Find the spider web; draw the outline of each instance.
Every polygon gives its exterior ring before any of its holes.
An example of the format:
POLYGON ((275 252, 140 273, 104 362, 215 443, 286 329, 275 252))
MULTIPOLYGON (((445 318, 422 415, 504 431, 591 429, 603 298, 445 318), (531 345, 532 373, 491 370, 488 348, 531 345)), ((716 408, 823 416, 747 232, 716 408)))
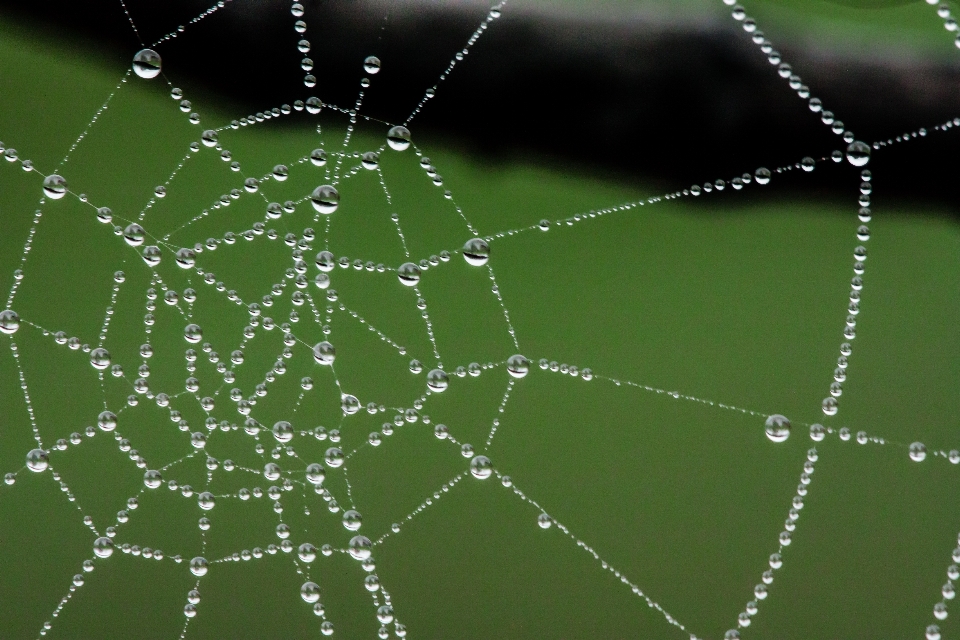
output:
MULTIPOLYGON (((785 83, 837 137, 838 150, 563 217, 530 216, 499 228, 444 181, 442 158, 417 144, 416 120, 508 7, 495 4, 409 115, 392 123, 364 114, 364 97, 375 90, 380 61, 367 60, 355 105, 328 105, 316 85, 322 60, 303 61, 303 96, 233 120, 209 116, 165 67, 152 79, 127 71, 56 166, 40 166, 8 142, 3 153, 25 170, 16 180, 44 194, 33 216, 1 321, 10 350, 8 384, 20 387, 23 410, 4 447, 26 456, 27 464, 6 474, 6 499, 53 479, 84 525, 84 559, 38 633, 55 635, 73 600, 123 556, 167 571, 155 575, 179 585, 179 638, 214 633, 200 628, 208 603, 206 584, 221 572, 239 583, 250 579, 231 565, 285 566, 276 601, 256 588, 237 586, 238 593, 287 611, 296 602, 302 632, 355 636, 364 633, 351 622, 364 615, 380 637, 408 636, 403 585, 410 581, 390 554, 390 545, 463 493, 546 537, 551 554, 579 553, 613 579, 618 593, 650 608, 644 623, 661 635, 711 637, 717 631, 692 625, 636 573, 607 558, 611 540, 594 542, 561 517, 509 465, 536 453, 496 449, 505 436, 522 428, 521 401, 549 411, 546 390, 582 395, 581 385, 620 387, 618 421, 650 419, 643 406, 651 397, 692 413, 670 413, 677 421, 731 417, 761 433, 772 412, 649 384, 588 363, 608 359, 597 353, 574 365, 528 347, 552 342, 517 330, 517 290, 514 238, 589 235, 598 224, 629 231, 646 212, 676 201, 766 188, 781 177, 855 166, 858 190, 851 201, 853 239, 842 267, 850 283, 836 321, 831 380, 809 422, 794 419, 791 446, 808 430, 813 441, 787 482, 786 520, 774 536, 756 542, 769 557, 722 637, 736 639, 758 619, 804 520, 801 515, 821 457, 830 443, 852 441, 905 452, 915 461, 960 462, 960 451, 932 449, 831 422, 838 413, 857 339, 872 222, 872 158, 897 145, 953 130, 960 118, 877 141, 860 142, 800 78, 739 4, 731 13, 785 83), (85 142, 116 112, 131 118, 121 100, 144 85, 167 85, 167 107, 139 117, 153 126, 117 143, 132 156, 116 183, 83 155, 85 142), (94 323, 72 319, 91 283, 109 282, 109 299, 94 323), (70 381, 52 382, 60 400, 36 401, 51 383, 37 363, 47 359, 71 367, 70 381), (40 244, 49 225, 54 237, 96 237, 95 246, 40 244), (336 602, 345 589, 369 594, 362 615, 336 602), (129 461, 117 476, 103 480, 99 468, 118 449, 129 461), (137 147, 160 135, 164 150, 139 154, 137 147), (84 418, 84 427, 50 405, 59 401, 84 418), (509 500, 476 497, 497 483, 509 500), (283 119, 296 119, 311 129, 270 128, 283 119), (214 538, 220 530, 248 534, 242 542, 214 538), (50 296, 57 280, 74 295, 50 296), (320 184, 335 188, 339 198, 314 191, 320 184), (254 156, 271 158, 265 171, 254 156)), ((128 7, 120 4, 144 49, 157 51, 232 4, 222 1, 167 34, 146 42, 128 7)), ((959 549, 943 559, 949 576, 924 633, 935 640, 959 573, 959 549)), ((309 59, 309 19, 293 3, 290 46, 309 59)), ((783 478, 783 445, 764 439, 755 448, 783 478)), ((937 8, 948 32, 957 30, 948 9, 937 8)))

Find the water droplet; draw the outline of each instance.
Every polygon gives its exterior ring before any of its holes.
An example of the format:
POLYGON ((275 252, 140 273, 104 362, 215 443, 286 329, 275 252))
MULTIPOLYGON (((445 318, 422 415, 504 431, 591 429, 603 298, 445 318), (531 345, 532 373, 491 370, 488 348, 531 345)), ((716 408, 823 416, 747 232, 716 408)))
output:
POLYGON ((310 604, 317 603, 320 598, 320 588, 318 584, 309 581, 302 584, 300 591, 301 597, 306 603, 310 604))
POLYGON ((362 515, 357 511, 352 509, 344 512, 342 516, 342 523, 345 528, 350 531, 356 531, 361 527, 362 521, 362 515))
POLYGON ((372 554, 372 542, 366 537, 362 535, 357 535, 352 538, 349 543, 349 552, 352 557, 361 561, 368 559, 372 554))
POLYGON ((377 618, 380 623, 385 625, 391 623, 394 619, 394 611, 391 605, 381 605, 377 610, 377 618))
POLYGON ((153 267, 157 266, 161 261, 162 254, 160 248, 154 245, 150 245, 143 248, 142 253, 142 258, 147 265, 153 267))
POLYGON ((317 549, 312 543, 302 543, 298 549, 298 556, 300 560, 307 563, 311 563, 316 559, 317 549))
POLYGON ((345 415, 352 415, 357 413, 360 409, 360 404, 358 399, 353 394, 343 394, 341 397, 341 408, 345 415))
POLYGON ((541 513, 538 517, 537 521, 538 525, 541 529, 547 529, 552 526, 553 520, 549 515, 545 513, 541 513))
POLYGON ((489 458, 482 455, 478 455, 473 458, 470 463, 470 469, 471 473, 475 478, 483 480, 489 478, 492 474, 492 464, 489 458))
POLYGON ((449 377, 447 373, 440 369, 432 369, 427 375, 427 385, 429 389, 437 393, 441 393, 447 389, 449 384, 449 377))
POLYGON ((836 399, 832 397, 828 397, 823 400, 822 405, 822 409, 824 414, 828 416, 832 416, 837 414, 838 410, 838 404, 836 399))
POLYGON ((939 626, 935 624, 931 624, 926 628, 925 632, 925 636, 926 640, 941 640, 941 634, 939 626))
POLYGON ((156 470, 149 470, 145 472, 143 479, 145 486, 150 489, 157 489, 162 483, 162 477, 160 472, 156 470))
POLYGON ((202 330, 199 325, 190 323, 184 328, 184 334, 185 340, 189 343, 199 343, 202 339, 202 330))
POLYGON ((189 564, 190 572, 197 577, 203 577, 208 571, 208 563, 205 558, 198 556, 191 559, 189 564))
POLYGON ((212 510, 215 506, 215 499, 214 495, 210 492, 203 492, 198 495, 198 505, 202 510, 207 511, 212 510))
POLYGON ((310 157, 311 163, 316 166, 324 166, 327 161, 327 156, 326 152, 322 149, 315 149, 311 152, 310 157))
POLYGON ((811 172, 815 169, 816 163, 815 159, 811 157, 804 157, 801 161, 801 167, 803 171, 807 172, 811 172))
POLYGON ((363 67, 366 72, 371 75, 375 75, 379 72, 381 65, 381 61, 377 57, 373 56, 368 56, 363 63, 363 67))
POLYGON ((397 125, 389 129, 387 136, 388 145, 393 149, 397 151, 401 151, 405 150, 410 146, 411 136, 410 132, 406 127, 397 125))
POLYGON ((95 555, 100 558, 107 558, 111 556, 114 550, 114 546, 112 540, 107 537, 98 537, 93 544, 93 550, 95 555))
POLYGON ((176 253, 176 264, 183 269, 191 269, 195 264, 195 260, 196 254, 194 250, 185 247, 180 249, 176 253))
POLYGON ((102 411, 98 417, 98 426, 102 431, 109 432, 114 430, 117 425, 117 415, 110 411, 102 411))
POLYGON ((136 53, 133 59, 132 67, 137 76, 146 79, 152 79, 159 75, 161 71, 161 59, 158 53, 150 49, 143 49, 136 53))
POLYGON ((311 202, 315 210, 322 214, 331 214, 337 210, 340 200, 340 195, 336 188, 330 185, 320 185, 311 193, 311 202))
POLYGON ((18 331, 20 324, 20 320, 19 316, 15 311, 8 309, 0 312, 0 332, 11 335, 18 331))
POLYGON ((327 465, 332 468, 337 468, 343 465, 345 458, 343 451, 339 448, 335 447, 331 447, 326 450, 324 458, 327 465))
POLYGON ((369 170, 376 170, 379 165, 379 153, 371 151, 362 154, 361 159, 361 163, 363 167, 369 170))
POLYGON ((522 378, 526 376, 529 371, 530 362, 526 357, 520 354, 516 354, 507 359, 507 370, 510 375, 515 378, 522 378))
POLYGON ((218 142, 218 133, 214 130, 205 130, 201 135, 201 141, 204 146, 212 148, 216 146, 218 142))
POLYGON ((53 174, 46 177, 43 182, 43 191, 46 196, 52 199, 59 199, 63 198, 67 191, 67 187, 66 180, 62 177, 56 174, 53 174))
POLYGON ((327 341, 323 341, 314 346, 313 352, 315 361, 322 365, 332 365, 335 359, 336 355, 335 349, 333 345, 327 341))
POLYGON ((483 266, 488 262, 490 251, 488 243, 484 240, 480 238, 473 238, 465 243, 463 250, 463 255, 467 263, 473 266, 483 266))
POLYGON ((925 460, 927 453, 925 445, 920 442, 913 442, 909 447, 909 456, 912 461, 919 462, 925 460))
POLYGON ((769 183, 771 178, 771 172, 767 168, 761 167, 756 170, 754 175, 757 183, 761 185, 765 185, 769 183))
POLYGON ((779 443, 786 441, 790 434, 791 424, 789 420, 784 415, 775 414, 768 417, 765 423, 765 431, 767 436, 772 442, 779 443))
POLYGON ((294 434, 294 430, 291 423, 282 420, 275 423, 272 429, 273 436, 279 443, 286 443, 291 441, 294 434))
POLYGON ((854 141, 847 146, 846 153, 846 158, 849 163, 854 166, 859 167, 866 165, 870 159, 871 149, 869 145, 861 141, 854 141))
POLYGON ((32 472, 42 472, 48 468, 49 460, 49 456, 47 451, 37 448, 39 449, 30 450, 26 456, 26 465, 32 472))
POLYGON ((124 238, 128 245, 136 247, 143 244, 145 236, 145 231, 142 226, 136 223, 132 223, 126 227, 123 232, 124 238))
POLYGON ((399 267, 397 271, 400 282, 405 285, 411 287, 415 286, 419 283, 421 275, 421 268, 412 262, 406 262, 399 267))

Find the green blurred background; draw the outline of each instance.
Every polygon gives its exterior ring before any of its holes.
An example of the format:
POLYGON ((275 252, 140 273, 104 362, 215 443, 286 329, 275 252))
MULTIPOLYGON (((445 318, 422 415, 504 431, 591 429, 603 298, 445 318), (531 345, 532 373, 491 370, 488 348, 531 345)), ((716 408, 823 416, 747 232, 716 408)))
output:
MULTIPOLYGON (((816 171, 842 173, 851 190, 841 199, 771 185, 637 208, 543 231, 527 228, 658 194, 641 180, 604 179, 521 157, 493 163, 412 129, 415 143, 444 177, 436 188, 420 167, 414 149, 380 154, 389 205, 376 172, 362 170, 341 184, 342 203, 330 220, 327 242, 333 254, 396 267, 406 259, 390 214, 396 213, 413 259, 459 249, 470 236, 455 204, 483 235, 527 229, 491 242, 491 264, 523 354, 594 370, 591 382, 533 367, 498 413, 509 378, 503 366, 451 381, 447 392, 429 397, 420 413, 431 420, 405 424, 375 448, 366 437, 425 392, 425 376, 408 371, 410 358, 436 365, 415 295, 391 273, 335 269, 331 340, 337 349, 336 373, 344 391, 388 410, 342 418, 334 379, 302 343, 252 413, 264 425, 286 418, 299 430, 340 428, 344 451, 357 450, 343 469, 328 469, 326 484, 344 509, 352 503, 363 515, 362 533, 376 540, 469 466, 456 447, 432 435, 437 422, 481 453, 493 422, 500 424, 488 453, 496 469, 572 533, 537 527, 538 510, 493 479, 466 477, 374 550, 377 574, 410 638, 672 638, 684 636, 574 541, 581 540, 700 638, 720 638, 737 620, 774 551, 810 445, 806 424, 867 431, 894 444, 843 442, 834 434, 816 446, 820 456, 790 547, 744 638, 920 638, 932 618, 960 528, 958 468, 937 455, 913 464, 904 445, 923 440, 931 453, 957 447, 960 404, 960 231, 948 212, 921 200, 884 200, 884 176, 877 172, 861 312, 838 416, 821 414, 842 336, 856 237, 857 168, 821 162, 816 171), (765 438, 762 417, 612 383, 606 376, 794 420, 793 435, 781 445, 765 438), (405 356, 340 307, 341 303, 406 350, 405 356), (308 374, 316 383, 299 404, 299 379, 308 374)), ((35 446, 13 356, 5 345, 0 358, 0 472, 18 472, 15 485, 0 487, 0 638, 32 638, 51 620, 50 638, 177 638, 193 576, 171 557, 201 554, 200 516, 211 518, 204 555, 211 560, 278 542, 272 500, 221 497, 209 513, 169 489, 143 490, 142 470, 104 432, 49 457, 77 500, 70 504, 50 474, 25 471, 24 454, 35 446), (141 501, 114 541, 163 549, 160 562, 117 552, 97 565, 56 618, 50 617, 91 552, 94 536, 81 520, 87 514, 102 533, 134 494, 141 501)), ((0 20, 0 138, 40 173, 0 165, 0 291, 9 291, 41 194, 41 176, 53 170, 123 75, 125 65, 34 25, 0 20)), ((22 319, 95 345, 119 268, 126 274, 104 346, 134 379, 152 270, 76 196, 45 203, 14 306, 22 319)), ((133 220, 206 128, 224 126, 240 113, 199 87, 183 87, 202 121, 194 126, 176 107, 162 78, 146 82, 131 74, 61 170, 73 192, 133 220)), ((321 621, 298 595, 304 572, 321 585, 326 615, 342 638, 375 638, 379 624, 358 562, 339 552, 298 568, 290 553, 215 564, 201 582, 199 612, 186 631, 189 638, 317 638, 321 621)), ((16 342, 44 444, 91 426, 104 405, 119 412, 132 387, 108 375, 101 384, 86 355, 25 324, 2 343, 16 342)), ((474 362, 501 363, 516 351, 486 270, 468 266, 457 253, 450 262, 425 271, 420 285, 445 370, 474 362)), ((319 117, 293 116, 219 134, 246 176, 264 176, 279 162, 291 167, 287 182, 263 181, 261 191, 271 202, 302 198, 325 179, 325 169, 295 162, 313 149, 340 150, 347 118, 327 108, 319 117)), ((859 46, 878 32, 920 52, 951 47, 932 8, 922 3, 866 11, 806 1, 757 5, 755 13, 770 34, 780 22, 813 37, 827 24, 859 46)), ((291 306, 290 247, 262 235, 198 254, 197 263, 250 303, 287 280, 286 292, 264 313, 282 323, 296 309, 295 335, 308 345, 323 339, 309 305, 291 306)), ((243 180, 205 146, 187 160, 143 224, 158 238, 182 226, 243 180)), ((156 272, 172 290, 198 289, 192 316, 222 359, 238 346, 249 315, 166 253, 156 272)), ((201 351, 196 374, 204 396, 219 391, 213 417, 243 424, 227 393, 235 385, 248 397, 283 351, 282 332, 257 329, 233 386, 225 384, 201 351)), ((155 469, 192 453, 188 435, 143 395, 137 407, 122 411, 118 430, 155 469)), ((182 317, 160 293, 152 329, 151 390, 180 393, 186 377, 182 317)), ((281 498, 292 541, 345 547, 351 535, 319 497, 298 485, 281 498)), ((245 230, 263 217, 266 199, 247 193, 169 238, 179 247, 245 230)), ((211 434, 207 454, 258 470, 266 461, 242 431, 211 434)), ((317 229, 306 260, 324 248, 324 226, 306 202, 270 225, 282 235, 317 229)), ((320 461, 329 443, 298 435, 293 442, 300 460, 283 455, 277 463, 299 482, 305 462, 320 461)), ((249 472, 219 470, 208 487, 220 497, 270 482, 249 472)), ((383 146, 387 126, 361 120, 346 150, 364 152, 383 146)), ((206 487, 203 454, 164 470, 164 479, 206 487)), ((172 402, 194 430, 203 430, 204 412, 188 393, 172 402)), ((940 623, 945 638, 960 636, 954 616, 940 623)), ((311 284, 321 315, 328 304, 311 284)))

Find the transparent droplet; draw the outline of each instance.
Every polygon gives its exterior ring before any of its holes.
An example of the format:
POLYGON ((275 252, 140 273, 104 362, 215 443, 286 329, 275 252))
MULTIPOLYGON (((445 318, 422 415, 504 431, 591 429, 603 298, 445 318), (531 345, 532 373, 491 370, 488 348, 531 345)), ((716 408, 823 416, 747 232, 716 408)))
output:
POLYGON ((393 149, 397 151, 403 151, 410 147, 411 135, 409 129, 403 126, 398 125, 389 129, 387 136, 388 145, 393 149))
POLYGON ((150 49, 143 49, 136 53, 133 59, 132 67, 137 76, 146 79, 152 79, 159 75, 161 71, 161 59, 158 53, 150 49))
POLYGON ((790 434, 791 424, 789 420, 784 415, 775 414, 768 417, 765 423, 765 432, 767 436, 772 442, 779 443, 786 441, 790 434))
POLYGON ((157 489, 162 483, 162 477, 160 472, 156 470, 149 470, 145 472, 143 479, 145 486, 150 489, 157 489))
POLYGON ((311 202, 315 210, 322 214, 331 214, 337 210, 340 200, 340 195, 336 188, 330 185, 320 185, 311 193, 311 202))
POLYGON ((473 266, 483 266, 488 262, 490 251, 488 243, 484 240, 480 238, 473 238, 465 243, 463 250, 463 256, 467 263, 473 266))
POLYGON ((407 286, 413 287, 419 283, 421 275, 421 270, 419 266, 411 262, 401 264, 397 271, 398 277, 401 283, 407 286))
POLYGON ((754 176, 757 183, 761 185, 765 185, 769 183, 771 178, 771 173, 768 168, 760 167, 755 171, 754 176))
POLYGON ((344 452, 340 448, 332 447, 326 450, 324 457, 324 459, 327 465, 332 468, 337 468, 343 465, 345 458, 344 452))
POLYGON ((471 460, 470 467, 471 474, 478 479, 488 479, 492 474, 492 463, 488 457, 482 455, 478 455, 471 460))
POLYGON ((866 165, 870 161, 871 148, 867 143, 860 141, 854 141, 847 146, 846 153, 846 158, 849 163, 854 166, 859 167, 866 165))
POLYGON ((803 171, 807 172, 811 172, 815 169, 816 163, 815 159, 811 157, 804 157, 801 161, 801 167, 803 171))
POLYGON ((114 546, 112 540, 108 537, 98 537, 93 544, 93 551, 95 555, 100 558, 109 558, 112 554, 114 550, 114 546))
POLYGON ((48 468, 49 460, 49 455, 47 451, 39 448, 29 451, 26 457, 26 465, 28 469, 34 472, 42 472, 48 468))
POLYGON ((11 335, 18 331, 20 324, 20 320, 19 316, 15 311, 8 309, 0 312, 0 332, 11 335))
POLYGON ((541 529, 547 529, 552 526, 553 520, 549 515, 545 513, 541 513, 538 517, 537 521, 538 525, 541 529))
POLYGON ((91 350, 90 357, 91 365, 98 370, 104 370, 110 366, 111 362, 111 356, 108 350, 101 347, 91 350))
POLYGON ((352 538, 349 543, 349 552, 352 557, 361 561, 368 559, 372 554, 372 542, 366 537, 362 535, 357 535, 352 538))
POLYGON ((302 584, 300 591, 301 597, 306 603, 310 604, 317 603, 320 598, 320 588, 318 584, 309 581, 302 584))
POLYGON ((125 241, 131 246, 139 246, 143 244, 145 236, 145 231, 142 226, 136 223, 132 223, 124 229, 123 234, 125 241))
POLYGON ((368 170, 376 170, 379 165, 379 153, 371 151, 362 154, 361 159, 361 165, 368 170))
POLYGON ((362 515, 357 511, 352 509, 344 512, 342 516, 342 523, 345 528, 350 531, 356 531, 361 527, 362 521, 362 515))
POLYGON ((343 394, 341 397, 341 406, 342 410, 345 415, 352 415, 357 413, 360 409, 360 404, 358 399, 353 394, 343 394))
POLYGON ((201 141, 204 146, 212 148, 216 146, 218 142, 218 135, 217 131, 210 129, 204 131, 201 135, 201 141))
POLYGON ((447 389, 449 384, 449 377, 447 373, 440 369, 432 369, 427 375, 427 385, 429 389, 437 393, 441 393, 447 389))
POLYGON ((526 376, 529 371, 530 361, 524 356, 519 353, 508 358, 506 366, 509 374, 515 378, 522 378, 526 376))
POLYGON ((208 563, 205 558, 198 556, 191 559, 189 564, 190 572, 197 577, 201 577, 207 574, 208 568, 208 563))
POLYGON ((828 397, 823 400, 822 405, 822 409, 824 414, 828 416, 832 416, 837 414, 838 410, 838 404, 836 399, 832 397, 828 397))
POLYGON ((327 161, 327 156, 326 152, 322 149, 315 149, 311 152, 310 157, 311 163, 316 166, 324 166, 327 161))
POLYGON ((200 342, 203 336, 201 327, 199 325, 190 323, 184 328, 184 337, 187 342, 195 344, 200 342))
POLYGON ((273 435, 277 442, 284 443, 290 442, 293 438, 294 432, 293 426, 289 422, 281 420, 275 423, 272 429, 273 435))
POLYGON ((43 191, 46 196, 52 199, 59 199, 63 198, 67 191, 67 187, 66 180, 62 177, 56 174, 46 176, 43 182, 43 191))
POLYGON ((142 257, 144 261, 148 266, 155 267, 161 262, 162 254, 160 248, 154 245, 150 245, 143 248, 142 253, 142 257))
POLYGON ((381 66, 381 62, 377 57, 373 56, 368 56, 363 63, 363 67, 366 72, 371 75, 376 75, 379 71, 381 66))
POLYGON ((117 425, 117 415, 110 411, 102 411, 98 417, 98 426, 102 431, 109 432, 114 430, 117 425))
POLYGON ((325 478, 325 471, 322 465, 318 463, 312 463, 307 466, 306 473, 307 480, 312 484, 317 485, 321 485, 325 478))
POLYGON ((302 543, 298 549, 298 556, 300 560, 307 563, 311 563, 316 559, 317 551, 316 547, 310 543, 302 543))
POLYGON ((909 456, 912 461, 919 462, 925 460, 927 453, 925 445, 920 442, 913 442, 909 447, 909 456))
POLYGON ((336 354, 334 346, 330 343, 326 341, 323 341, 314 346, 313 352, 315 361, 320 364, 329 366, 333 364, 336 354))
POLYGON ((195 265, 196 259, 196 254, 194 250, 189 248, 182 248, 177 251, 175 260, 177 265, 183 269, 190 269, 195 265))

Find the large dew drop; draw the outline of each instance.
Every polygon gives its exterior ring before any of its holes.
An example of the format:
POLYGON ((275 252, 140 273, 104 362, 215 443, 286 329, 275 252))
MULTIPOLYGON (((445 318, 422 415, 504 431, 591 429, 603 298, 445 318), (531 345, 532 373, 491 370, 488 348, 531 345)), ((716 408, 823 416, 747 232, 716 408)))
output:
POLYGON ((281 420, 274 424, 272 431, 274 438, 280 443, 287 443, 292 440, 294 433, 293 426, 289 422, 281 420))
POLYGON ((325 478, 325 472, 323 466, 319 463, 312 463, 306 467, 306 479, 312 484, 317 486, 322 484, 325 478))
POLYGON ((20 319, 17 313, 12 310, 8 309, 0 312, 0 332, 11 335, 18 331, 20 324, 20 319))
POLYGON ((204 558, 199 556, 192 559, 189 564, 191 573, 199 578, 207 574, 208 568, 208 561, 204 558))
POLYGON ((344 512, 342 519, 343 526, 350 531, 356 531, 361 527, 362 521, 362 516, 358 511, 350 509, 344 512))
POLYGON ((471 474, 476 478, 481 480, 489 478, 492 474, 492 464, 489 458, 482 455, 478 455, 471 460, 470 467, 471 474))
POLYGON ((202 330, 199 325, 190 323, 184 328, 184 337, 186 341, 193 344, 198 343, 202 340, 202 330))
POLYGON ((125 228, 123 233, 125 241, 131 246, 139 246, 143 244, 145 236, 145 231, 142 226, 136 223, 132 223, 125 228))
POLYGON ((918 462, 925 460, 927 453, 925 445, 920 442, 914 442, 909 447, 909 455, 911 460, 918 462))
POLYGON ((373 75, 378 73, 380 69, 381 65, 381 61, 377 57, 373 56, 368 56, 364 61, 363 65, 364 69, 368 74, 373 75))
POLYGON ((360 403, 356 396, 349 394, 343 394, 341 398, 341 406, 342 410, 345 415, 352 415, 357 413, 360 408, 360 403))
POLYGON ((419 283, 421 275, 421 268, 412 262, 407 262, 400 266, 397 271, 398 277, 401 283, 412 288, 419 283))
POLYGON ((349 543, 349 553, 353 558, 361 561, 370 558, 372 551, 372 542, 366 537, 362 535, 357 535, 352 538, 349 543))
POLYGON ((150 489, 156 489, 162 484, 162 477, 160 472, 156 470, 149 470, 145 472, 143 479, 145 486, 150 489))
POLYGON ((427 385, 430 390, 436 393, 440 393, 446 390, 449 384, 449 377, 447 373, 440 369, 433 369, 427 375, 427 385))
POLYGON ((397 125, 388 130, 387 139, 388 145, 393 149, 397 151, 403 151, 410 147, 411 137, 410 131, 406 127, 397 125))
POLYGON ((46 196, 52 199, 59 199, 63 198, 67 191, 67 184, 65 179, 57 174, 53 174, 46 177, 43 182, 43 191, 46 196))
POLYGON ((480 238, 473 238, 465 243, 463 250, 463 256, 467 263, 473 266, 483 266, 488 262, 490 251, 488 243, 484 240, 480 238))
POLYGON ((111 356, 108 350, 102 348, 96 348, 91 351, 90 356, 91 365, 98 370, 104 370, 110 366, 111 362, 111 356))
POLYGON ((520 354, 517 354, 509 357, 506 364, 508 373, 515 378, 522 378, 526 376, 529 371, 530 362, 526 357, 520 354))
POLYGON ((340 199, 340 195, 336 188, 330 185, 321 185, 316 188, 310 196, 312 205, 317 212, 328 215, 336 211, 339 205, 340 199))
POLYGON ((34 449, 29 451, 26 457, 26 465, 32 472, 42 472, 48 468, 49 459, 48 452, 42 449, 34 449))
POLYGON ((326 450, 324 457, 325 461, 330 468, 337 468, 342 466, 345 460, 345 455, 341 449, 337 447, 331 447, 326 450))
POLYGON ((315 361, 320 364, 329 366, 333 364, 336 356, 335 347, 330 343, 326 341, 323 341, 314 346, 313 352, 315 361))
POLYGON ((117 415, 110 411, 102 411, 98 417, 98 425, 101 430, 107 432, 115 430, 117 426, 117 415))
POLYGON ((320 598, 320 588, 318 584, 308 581, 301 586, 300 593, 302 598, 306 603, 311 604, 318 602, 320 598))
POLYGON ((781 443, 787 440, 790 434, 791 424, 789 420, 784 415, 775 414, 768 417, 765 423, 765 432, 767 436, 772 442, 781 443))
POLYGON ((107 537, 99 537, 94 541, 93 548, 94 554, 99 558, 109 558, 112 554, 114 550, 114 546, 112 540, 107 537))
POLYGON ((146 79, 152 79, 159 75, 161 71, 161 59, 158 53, 150 49, 143 49, 135 54, 132 65, 134 72, 140 77, 146 79))
POLYGON ((846 158, 849 163, 854 166, 859 167, 866 165, 870 159, 871 149, 869 145, 861 141, 854 141, 847 146, 846 153, 846 158))

